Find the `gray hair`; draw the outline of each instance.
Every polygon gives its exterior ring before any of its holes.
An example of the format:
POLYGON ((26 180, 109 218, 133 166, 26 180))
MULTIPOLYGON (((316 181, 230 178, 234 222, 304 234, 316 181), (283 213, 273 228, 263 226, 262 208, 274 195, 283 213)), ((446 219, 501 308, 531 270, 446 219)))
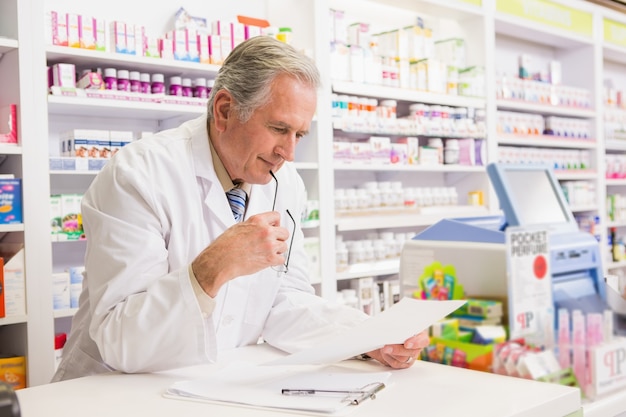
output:
POLYGON ((213 118, 214 99, 217 92, 223 89, 228 91, 234 97, 234 105, 240 121, 244 123, 249 120, 255 110, 268 103, 270 96, 269 92, 273 81, 278 75, 286 74, 295 78, 299 81, 312 87, 317 90, 321 84, 319 72, 313 60, 289 45, 268 36, 256 36, 243 42, 233 49, 224 62, 218 73, 208 101, 208 118, 210 122, 213 118))

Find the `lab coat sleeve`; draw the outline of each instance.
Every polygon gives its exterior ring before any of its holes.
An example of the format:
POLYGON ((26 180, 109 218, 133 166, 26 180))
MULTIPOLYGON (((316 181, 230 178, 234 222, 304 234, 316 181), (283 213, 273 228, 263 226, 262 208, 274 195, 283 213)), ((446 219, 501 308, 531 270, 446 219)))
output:
MULTIPOLYGON (((154 181, 150 181, 150 173, 135 169, 129 164, 119 164, 117 170, 103 169, 83 198, 82 210, 88 242, 86 256, 87 281, 92 319, 89 330, 90 335, 97 345, 104 362, 113 369, 128 372, 147 372, 192 365, 212 360, 216 357, 215 344, 210 339, 214 333, 211 319, 201 313, 191 284, 187 263, 171 271, 168 261, 166 217, 177 213, 166 213, 154 200, 154 181)), ((157 184, 166 188, 170 184, 157 184)))
MULTIPOLYGON (((293 175, 298 182, 287 189, 297 189, 299 193, 292 193, 297 198, 289 204, 293 207, 299 207, 297 222, 288 273, 284 277, 265 325, 262 337, 270 344, 284 351, 291 353, 314 346, 316 342, 335 334, 339 334, 347 328, 352 327, 369 317, 360 310, 331 302, 316 295, 310 283, 308 258, 304 248, 304 237, 300 227, 300 214, 306 205, 306 195, 302 181, 299 176, 293 175)), ((281 184, 286 181, 281 179, 281 184)))

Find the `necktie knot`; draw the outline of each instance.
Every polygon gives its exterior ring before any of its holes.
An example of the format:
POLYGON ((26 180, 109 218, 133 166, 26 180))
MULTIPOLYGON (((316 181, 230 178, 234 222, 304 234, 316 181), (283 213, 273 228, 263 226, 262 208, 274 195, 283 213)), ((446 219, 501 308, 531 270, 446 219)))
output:
POLYGON ((234 218, 236 222, 240 222, 243 218, 245 211, 247 196, 246 192, 242 188, 236 187, 226 192, 226 193, 234 218))

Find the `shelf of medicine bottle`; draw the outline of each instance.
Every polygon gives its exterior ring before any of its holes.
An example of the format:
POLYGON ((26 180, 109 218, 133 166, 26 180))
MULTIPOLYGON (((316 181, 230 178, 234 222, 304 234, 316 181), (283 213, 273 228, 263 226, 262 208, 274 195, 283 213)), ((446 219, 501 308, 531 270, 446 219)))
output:
POLYGON ((392 259, 383 261, 364 263, 356 264, 348 266, 345 270, 336 273, 336 280, 346 280, 371 276, 379 276, 390 275, 399 273, 399 259, 392 259))
POLYGON ((515 145, 539 147, 562 148, 585 149, 595 149, 597 146, 597 142, 592 139, 582 139, 566 138, 549 135, 533 135, 511 134, 498 134, 498 145, 515 145))
POLYGON ((554 171, 555 176, 559 181, 566 180, 597 180, 598 176, 597 177, 597 172, 590 170, 568 170, 558 169, 554 171))
POLYGON ((354 163, 334 162, 334 170, 353 171, 392 171, 397 172, 401 171, 418 172, 449 172, 472 173, 480 173, 485 172, 484 166, 456 165, 411 165, 389 164, 354 163))
POLYGON ((390 99, 402 101, 460 107, 485 108, 486 101, 482 98, 460 96, 432 93, 423 91, 378 85, 338 81, 333 81, 333 91, 338 94, 352 95, 357 96, 363 96, 381 99, 390 99))
POLYGON ((18 41, 14 39, 2 37, 0 35, 0 54, 3 54, 9 52, 18 48, 18 41))
POLYGON ((28 320, 26 315, 15 315, 17 316, 12 316, 0 318, 0 326, 10 325, 15 324, 19 324, 26 323, 28 320))
POLYGON ((80 116, 114 117, 119 118, 130 118, 152 120, 160 120, 180 116, 195 116, 200 115, 206 112, 206 107, 199 105, 187 105, 163 103, 154 103, 109 99, 60 96, 48 95, 48 108, 50 114, 80 116))
POLYGON ((47 46, 46 51, 46 56, 49 63, 68 63, 76 65, 78 68, 107 67, 114 67, 118 69, 125 69, 151 73, 162 73, 166 75, 184 75, 188 77, 194 77, 213 78, 216 76, 220 66, 216 65, 170 59, 157 58, 84 49, 61 46, 47 46))
POLYGON ((78 308, 67 308, 69 309, 64 309, 54 310, 54 318, 56 319, 58 318, 73 317, 78 310, 78 308))
POLYGON ((479 206, 459 205, 457 206, 449 206, 425 207, 418 209, 391 209, 387 211, 375 211, 350 215, 335 215, 335 223, 337 227, 337 231, 351 231, 409 227, 424 226, 429 226, 444 218, 457 217, 470 217, 488 215, 488 210, 483 206, 479 206))
POLYGON ((596 113, 594 110, 575 107, 559 106, 516 100, 498 99, 496 103, 498 110, 505 110, 518 111, 528 113, 536 113, 544 115, 550 115, 566 117, 585 118, 592 118, 596 117, 596 113))

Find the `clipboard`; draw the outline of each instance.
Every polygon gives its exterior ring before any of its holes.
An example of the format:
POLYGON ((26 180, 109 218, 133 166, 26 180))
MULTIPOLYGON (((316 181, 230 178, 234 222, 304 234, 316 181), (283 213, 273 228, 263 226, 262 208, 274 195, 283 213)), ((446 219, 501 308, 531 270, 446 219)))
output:
POLYGON ((372 400, 383 393, 390 383, 391 372, 372 372, 360 371, 339 366, 271 367, 246 363, 238 363, 229 365, 217 372, 201 379, 176 382, 162 395, 167 398, 196 401, 251 408, 272 409, 301 414, 342 416, 348 414, 368 400, 372 400))

